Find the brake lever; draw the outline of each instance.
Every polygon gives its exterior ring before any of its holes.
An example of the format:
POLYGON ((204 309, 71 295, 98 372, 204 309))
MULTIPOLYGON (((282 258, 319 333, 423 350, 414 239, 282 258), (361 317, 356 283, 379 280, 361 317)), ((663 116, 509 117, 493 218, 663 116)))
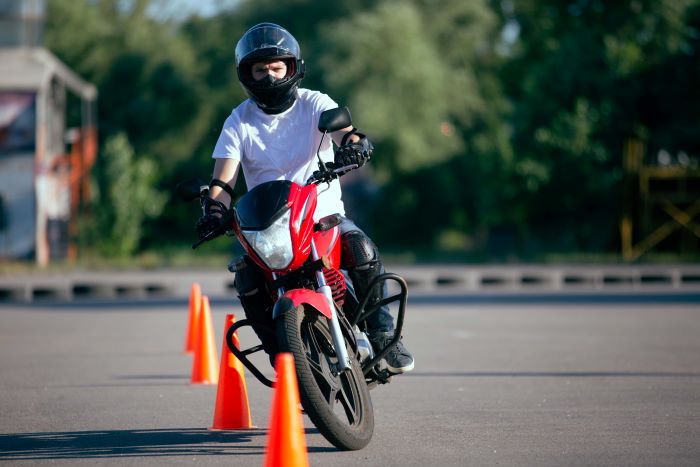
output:
POLYGON ((359 164, 353 164, 335 169, 333 169, 333 172, 339 175, 343 175, 348 172, 357 168, 359 168, 359 164))
POLYGON ((218 233, 218 229, 208 233, 208 234, 192 245, 192 249, 196 249, 198 247, 202 244, 215 238, 221 235, 222 234, 218 233))
POLYGON ((192 249, 195 249, 204 243, 225 234, 229 231, 228 225, 235 219, 234 212, 233 210, 229 210, 222 216, 220 225, 218 228, 211 231, 206 235, 192 245, 192 249))

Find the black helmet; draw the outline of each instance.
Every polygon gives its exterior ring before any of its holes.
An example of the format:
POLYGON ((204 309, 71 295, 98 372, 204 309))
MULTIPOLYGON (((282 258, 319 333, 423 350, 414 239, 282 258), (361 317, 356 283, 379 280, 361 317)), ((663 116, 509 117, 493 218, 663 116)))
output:
POLYGON ((291 107, 296 98, 298 85, 304 74, 304 63, 301 57, 299 44, 289 32, 280 26, 272 23, 260 23, 247 31, 240 39, 235 50, 235 57, 238 77, 248 96, 266 113, 273 114, 282 112, 291 107), (252 76, 252 63, 266 60, 278 59, 284 61, 287 66, 287 72, 283 79, 272 81, 267 80, 255 81, 252 76))

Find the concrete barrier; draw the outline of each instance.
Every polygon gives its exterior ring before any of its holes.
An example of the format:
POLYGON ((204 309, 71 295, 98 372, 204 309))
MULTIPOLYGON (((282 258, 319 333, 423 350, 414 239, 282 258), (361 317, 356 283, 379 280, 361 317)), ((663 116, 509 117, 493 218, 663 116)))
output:
MULTIPOLYGON (((444 265, 394 266, 388 265, 387 270, 398 273, 406 279, 411 293, 430 294, 437 293, 446 294, 534 292, 578 292, 651 290, 658 291, 700 291, 700 265, 681 265, 589 266, 571 265, 544 266, 530 265, 495 266, 444 265)), ((199 282, 203 292, 211 297, 235 296, 232 275, 223 268, 219 270, 173 270, 121 271, 75 271, 60 273, 40 273, 0 277, 0 302, 18 302, 66 301, 86 299, 124 299, 187 298, 193 282, 199 282)))

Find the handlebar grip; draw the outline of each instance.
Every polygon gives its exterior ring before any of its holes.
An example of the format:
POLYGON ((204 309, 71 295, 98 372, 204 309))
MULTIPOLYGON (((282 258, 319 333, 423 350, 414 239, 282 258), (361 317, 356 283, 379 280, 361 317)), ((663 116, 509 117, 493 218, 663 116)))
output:
POLYGON ((191 245, 193 246, 191 247, 193 250, 200 246, 201 244, 207 241, 207 239, 205 238, 203 238, 191 245))
POLYGON ((333 169, 333 172, 339 175, 343 175, 347 173, 352 170, 356 169, 360 167, 358 164, 352 164, 350 165, 349 165, 333 169))
POLYGON ((219 227, 209 232, 203 237, 192 245, 192 249, 195 249, 205 242, 212 240, 217 237, 223 235, 229 230, 228 227, 235 219, 235 215, 233 210, 228 210, 223 214, 221 218, 221 222, 219 227))

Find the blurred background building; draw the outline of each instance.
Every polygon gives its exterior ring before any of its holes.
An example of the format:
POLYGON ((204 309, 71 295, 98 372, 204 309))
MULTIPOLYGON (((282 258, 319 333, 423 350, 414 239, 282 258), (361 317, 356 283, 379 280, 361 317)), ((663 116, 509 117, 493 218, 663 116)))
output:
POLYGON ((95 86, 81 79, 42 45, 46 8, 46 0, 0 0, 0 259, 34 259, 42 266, 54 259, 68 259, 76 255, 72 240, 77 232, 77 216, 80 202, 87 192, 87 175, 95 159, 97 149, 95 111, 97 92, 95 86), (66 115, 70 105, 80 106, 78 127, 68 129, 66 115))

